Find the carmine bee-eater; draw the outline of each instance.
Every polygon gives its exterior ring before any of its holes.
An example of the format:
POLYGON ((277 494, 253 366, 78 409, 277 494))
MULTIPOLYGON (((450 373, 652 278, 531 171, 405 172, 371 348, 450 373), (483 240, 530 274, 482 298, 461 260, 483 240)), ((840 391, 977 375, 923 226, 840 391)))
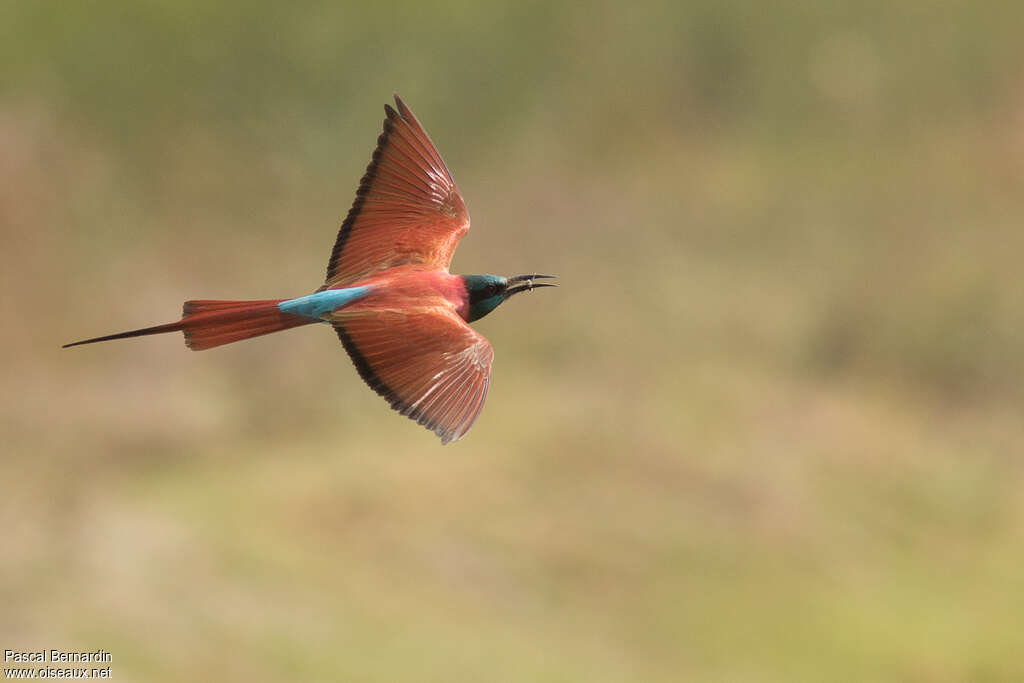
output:
POLYGON ((352 206, 342 224, 328 264, 326 282, 313 294, 291 299, 244 301, 200 300, 186 301, 180 321, 79 341, 64 347, 182 330, 188 348, 202 350, 311 323, 324 322, 332 324, 362 379, 397 411, 435 432, 445 444, 466 435, 482 410, 488 388, 494 351, 487 339, 466 324, 482 318, 514 294, 550 285, 534 283, 548 275, 453 275, 448 271, 457 243, 469 229, 470 219, 465 203, 442 158, 414 114, 396 94, 396 109, 386 104, 383 130, 352 206))

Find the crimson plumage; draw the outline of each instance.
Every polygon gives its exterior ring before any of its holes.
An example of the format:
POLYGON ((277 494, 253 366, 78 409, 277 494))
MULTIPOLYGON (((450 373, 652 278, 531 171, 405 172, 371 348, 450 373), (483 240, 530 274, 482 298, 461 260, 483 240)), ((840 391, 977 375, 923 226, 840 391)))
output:
POLYGON ((485 402, 494 352, 488 340, 468 325, 516 293, 550 285, 532 282, 547 275, 527 275, 508 278, 492 275, 453 275, 448 270, 457 243, 470 227, 469 213, 456 184, 428 134, 403 101, 395 95, 396 108, 385 105, 386 119, 371 161, 361 181, 354 202, 340 228, 328 265, 326 283, 310 296, 281 300, 239 301, 202 300, 185 302, 181 321, 80 341, 66 346, 183 330, 189 349, 200 350, 315 322, 332 324, 361 377, 396 410, 437 433, 444 443, 462 438, 474 424, 485 402))

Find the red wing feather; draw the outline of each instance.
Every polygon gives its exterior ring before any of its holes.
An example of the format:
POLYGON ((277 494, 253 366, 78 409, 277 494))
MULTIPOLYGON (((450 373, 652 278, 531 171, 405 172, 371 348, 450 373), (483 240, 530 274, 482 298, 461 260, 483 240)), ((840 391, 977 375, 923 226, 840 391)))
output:
POLYGON ((359 279, 377 271, 400 265, 421 264, 444 270, 448 269, 457 241, 469 230, 470 218, 462 197, 444 162, 423 127, 401 99, 395 95, 397 110, 387 105, 383 131, 378 140, 376 150, 357 191, 356 199, 340 229, 329 263, 325 288, 336 287, 359 279))
POLYGON ((444 443, 457 440, 467 433, 482 410, 488 387, 493 351, 489 342, 452 312, 440 308, 407 313, 385 311, 353 315, 335 323, 336 330, 362 378, 396 410, 438 434, 444 443))

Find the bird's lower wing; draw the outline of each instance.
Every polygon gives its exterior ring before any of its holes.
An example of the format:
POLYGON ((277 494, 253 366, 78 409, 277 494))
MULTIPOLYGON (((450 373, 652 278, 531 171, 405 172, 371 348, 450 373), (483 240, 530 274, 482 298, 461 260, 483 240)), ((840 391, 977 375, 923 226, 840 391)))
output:
POLYGON ((444 444, 459 439, 469 431, 482 409, 486 397, 494 351, 487 339, 474 330, 452 311, 438 308, 409 312, 387 311, 361 312, 342 317, 334 322, 335 329, 362 378, 396 410, 438 434, 444 444))

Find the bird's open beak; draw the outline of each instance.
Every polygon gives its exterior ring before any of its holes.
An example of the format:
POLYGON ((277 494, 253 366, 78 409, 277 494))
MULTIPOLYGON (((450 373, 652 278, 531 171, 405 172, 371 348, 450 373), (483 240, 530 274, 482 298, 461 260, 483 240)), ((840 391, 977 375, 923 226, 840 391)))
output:
POLYGON ((514 287, 509 286, 505 293, 506 298, 523 291, 531 291, 536 288, 543 287, 554 287, 558 285, 551 283, 535 283, 534 280, 539 279, 551 279, 557 277, 552 275, 530 274, 528 275, 521 275, 508 278, 508 285, 519 282, 525 282, 525 284, 518 285, 514 287))

